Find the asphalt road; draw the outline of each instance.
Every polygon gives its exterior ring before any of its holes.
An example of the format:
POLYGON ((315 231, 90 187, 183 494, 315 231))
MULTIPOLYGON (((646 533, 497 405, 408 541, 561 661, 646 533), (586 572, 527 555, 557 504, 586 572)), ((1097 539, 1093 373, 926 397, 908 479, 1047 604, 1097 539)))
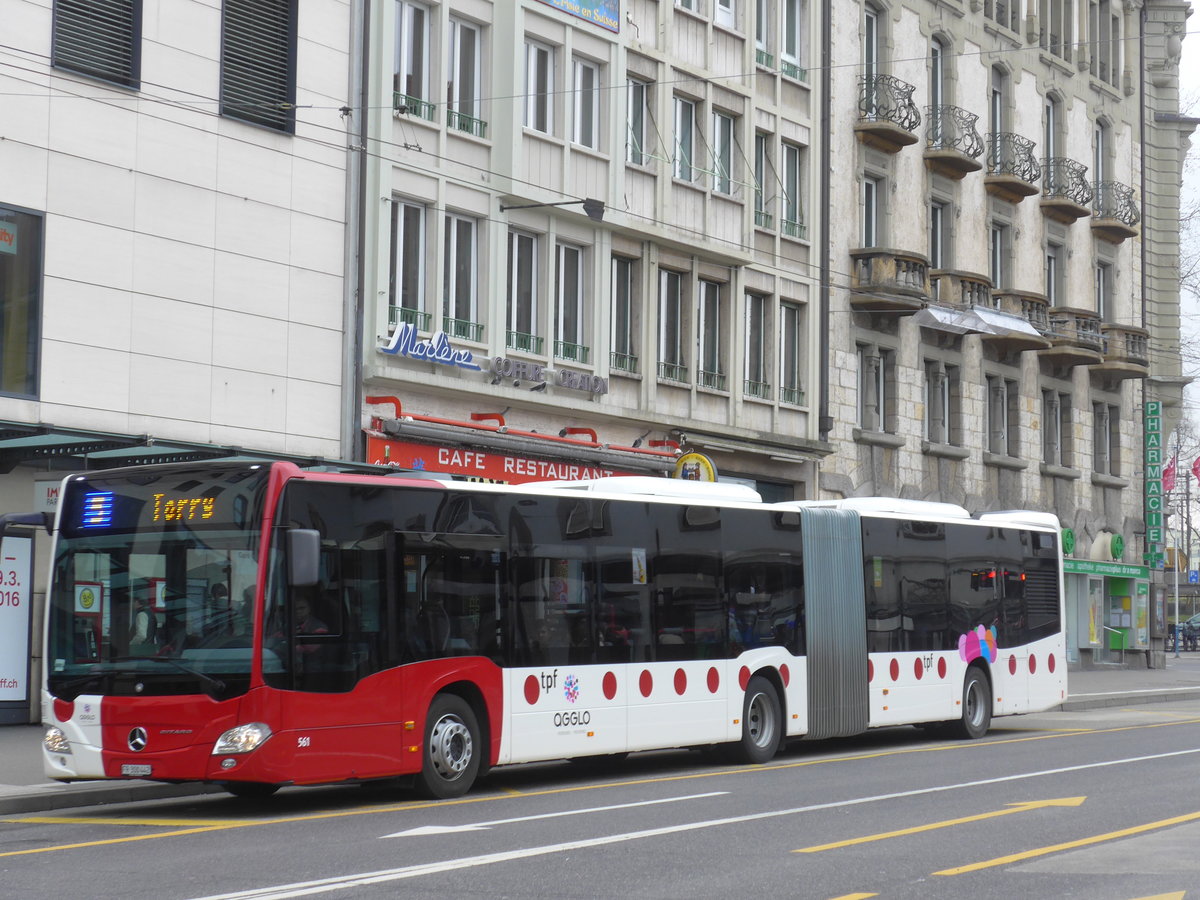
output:
POLYGON ((1082 898, 1112 900, 1200 895, 1200 700, 1001 719, 985 739, 973 743, 933 739, 914 728, 886 729, 858 739, 797 744, 766 767, 740 767, 692 750, 641 754, 597 772, 558 762, 495 770, 461 801, 417 801, 400 786, 291 789, 254 804, 217 794, 0 819, 0 897, 54 895, 87 898, 276 898, 306 896, 389 898, 819 898, 1082 898))

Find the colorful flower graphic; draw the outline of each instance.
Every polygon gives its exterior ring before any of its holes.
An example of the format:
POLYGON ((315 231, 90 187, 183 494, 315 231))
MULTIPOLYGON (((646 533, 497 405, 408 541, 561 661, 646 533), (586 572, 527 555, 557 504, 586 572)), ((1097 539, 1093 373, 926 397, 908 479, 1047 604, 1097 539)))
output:
POLYGON ((983 625, 979 625, 972 631, 960 637, 959 642, 959 652, 962 660, 969 663, 973 660, 981 657, 990 663, 997 659, 997 651, 996 630, 994 626, 986 629, 983 625))
POLYGON ((564 694, 566 699, 571 703, 575 703, 579 696, 580 692, 580 685, 577 676, 572 674, 565 677, 564 682, 564 694))

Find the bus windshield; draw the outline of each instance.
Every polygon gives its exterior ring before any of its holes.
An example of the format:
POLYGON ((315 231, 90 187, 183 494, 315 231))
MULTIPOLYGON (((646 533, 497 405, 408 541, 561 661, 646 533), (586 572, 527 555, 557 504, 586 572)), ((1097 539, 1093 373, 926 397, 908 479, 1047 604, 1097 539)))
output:
POLYGON ((253 645, 252 632, 267 466, 242 464, 157 473, 151 467, 132 474, 100 473, 70 478, 64 492, 49 605, 47 648, 48 689, 56 696, 68 700, 82 694, 153 696, 202 693, 221 699, 243 693, 248 688, 253 645))

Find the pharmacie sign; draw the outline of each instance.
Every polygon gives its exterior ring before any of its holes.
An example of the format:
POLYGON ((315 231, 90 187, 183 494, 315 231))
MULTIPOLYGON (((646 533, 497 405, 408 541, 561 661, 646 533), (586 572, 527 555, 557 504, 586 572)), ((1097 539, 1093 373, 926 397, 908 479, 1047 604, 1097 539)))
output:
POLYGON ((1163 517, 1164 505, 1162 478, 1164 459, 1162 428, 1162 401, 1147 401, 1144 406, 1144 506, 1146 526, 1147 562, 1150 566, 1156 568, 1163 557, 1162 546, 1164 539, 1163 517))
POLYGON ((541 459, 534 457, 492 452, 473 448, 458 448, 368 436, 367 456, 370 462, 377 465, 388 465, 403 469, 467 477, 476 480, 515 484, 534 481, 553 480, 570 481, 639 474, 633 472, 569 461, 541 459))

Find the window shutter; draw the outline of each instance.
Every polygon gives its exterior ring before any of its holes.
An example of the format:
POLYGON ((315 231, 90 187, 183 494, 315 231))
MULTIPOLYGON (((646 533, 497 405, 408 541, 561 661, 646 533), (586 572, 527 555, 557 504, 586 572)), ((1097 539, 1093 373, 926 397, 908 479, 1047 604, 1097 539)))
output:
POLYGON ((136 89, 140 84, 141 0, 58 0, 54 6, 52 65, 136 89))
POLYGON ((222 25, 222 53, 221 114, 289 133, 294 131, 296 7, 295 0, 225 0, 222 25))

